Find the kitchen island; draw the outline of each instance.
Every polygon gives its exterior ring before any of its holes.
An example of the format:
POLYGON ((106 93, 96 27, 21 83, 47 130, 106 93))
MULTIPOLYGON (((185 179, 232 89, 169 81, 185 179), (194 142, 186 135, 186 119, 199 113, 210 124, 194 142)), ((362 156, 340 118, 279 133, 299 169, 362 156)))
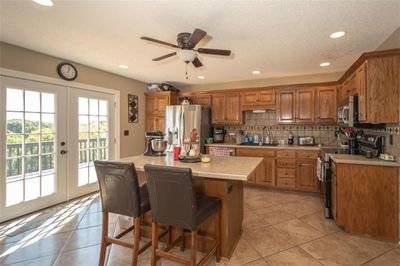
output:
MULTIPOLYGON (((220 221, 221 243, 222 256, 230 258, 242 233, 243 209, 243 182, 251 178, 259 169, 263 167, 263 158, 255 157, 211 157, 211 162, 207 163, 185 163, 178 161, 174 161, 172 155, 167 154, 167 156, 155 157, 144 156, 142 155, 120 159, 119 162, 131 162, 135 164, 140 183, 145 183, 144 170, 144 165, 147 164, 167 166, 187 168, 191 168, 193 173, 196 190, 197 191, 206 195, 220 198, 222 202, 220 221)), ((200 234, 214 235, 214 220, 210 219, 201 225, 199 229, 200 234)), ((201 252, 207 250, 211 247, 212 242, 206 238, 199 238, 198 248, 201 252)), ((122 228, 129 227, 132 223, 126 224, 122 216, 118 223, 122 228)), ((180 229, 174 228, 172 235, 173 239, 180 237, 180 229)), ((144 220, 144 224, 149 224, 151 220, 148 215, 144 220)), ((190 244, 190 241, 185 242, 190 244)))

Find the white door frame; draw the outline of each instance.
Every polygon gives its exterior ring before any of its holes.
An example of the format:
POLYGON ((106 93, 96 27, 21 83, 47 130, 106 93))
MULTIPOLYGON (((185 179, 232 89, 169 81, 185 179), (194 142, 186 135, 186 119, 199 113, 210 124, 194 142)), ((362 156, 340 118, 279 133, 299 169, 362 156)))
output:
POLYGON ((93 91, 103 92, 104 93, 113 94, 115 98, 115 158, 116 160, 120 158, 120 91, 113 89, 106 88, 77 82, 73 81, 67 81, 56 78, 40 75, 23 72, 4 68, 0 68, 0 76, 19 78, 28 80, 41 82, 68 87, 93 91))

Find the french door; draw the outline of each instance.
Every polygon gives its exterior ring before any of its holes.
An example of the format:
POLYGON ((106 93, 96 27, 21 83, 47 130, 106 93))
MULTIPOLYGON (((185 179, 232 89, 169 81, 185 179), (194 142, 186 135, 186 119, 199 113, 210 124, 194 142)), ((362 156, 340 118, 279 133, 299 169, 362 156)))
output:
POLYGON ((115 150, 114 137, 114 95, 88 91, 56 85, 13 78, 0 77, 0 205, 0 222, 80 196, 98 190, 97 181, 93 164, 94 160, 114 159, 115 150))

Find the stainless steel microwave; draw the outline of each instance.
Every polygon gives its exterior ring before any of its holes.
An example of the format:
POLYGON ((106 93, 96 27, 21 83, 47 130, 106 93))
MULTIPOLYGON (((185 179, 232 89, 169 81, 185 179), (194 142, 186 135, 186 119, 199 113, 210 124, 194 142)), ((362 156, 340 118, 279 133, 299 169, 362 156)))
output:
POLYGON ((341 126, 348 127, 352 127, 356 124, 358 123, 358 97, 356 96, 349 96, 349 97, 346 101, 346 102, 339 106, 338 111, 338 124, 341 126))

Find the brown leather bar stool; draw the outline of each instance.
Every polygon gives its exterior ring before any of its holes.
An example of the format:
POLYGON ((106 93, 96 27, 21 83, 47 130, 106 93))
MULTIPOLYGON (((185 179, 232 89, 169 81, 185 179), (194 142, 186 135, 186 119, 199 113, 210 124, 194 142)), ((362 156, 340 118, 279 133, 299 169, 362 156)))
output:
POLYGON ((218 263, 221 257, 220 244, 219 215, 219 211, 221 207, 221 200, 217 198, 196 194, 194 187, 192 176, 192 172, 190 168, 181 168, 150 165, 145 165, 144 167, 150 199, 153 223, 152 224, 152 265, 155 266, 160 257, 172 260, 187 265, 196 265, 197 243, 197 229, 209 216, 216 215, 215 226, 216 235, 214 239, 215 243, 211 249, 199 263, 198 265, 204 264, 211 255, 216 253, 218 263), (182 228, 182 235, 176 239, 163 250, 158 250, 158 242, 157 235, 159 223, 171 226, 182 228), (169 252, 175 245, 182 241, 181 251, 185 250, 185 230, 190 230, 191 234, 191 259, 173 254, 169 252))
POLYGON ((122 163, 106 161, 94 161, 100 190, 102 206, 102 236, 100 257, 99 261, 99 265, 104 265, 106 253, 106 248, 111 244, 116 244, 133 249, 132 265, 137 265, 138 255, 151 246, 151 240, 139 249, 141 234, 141 219, 142 215, 150 210, 149 196, 146 185, 140 187, 135 167, 133 163, 122 163), (108 236, 108 218, 109 212, 122 215, 133 217, 134 219, 133 225, 113 238, 108 236), (119 240, 121 237, 134 230, 134 240, 132 244, 119 240))

